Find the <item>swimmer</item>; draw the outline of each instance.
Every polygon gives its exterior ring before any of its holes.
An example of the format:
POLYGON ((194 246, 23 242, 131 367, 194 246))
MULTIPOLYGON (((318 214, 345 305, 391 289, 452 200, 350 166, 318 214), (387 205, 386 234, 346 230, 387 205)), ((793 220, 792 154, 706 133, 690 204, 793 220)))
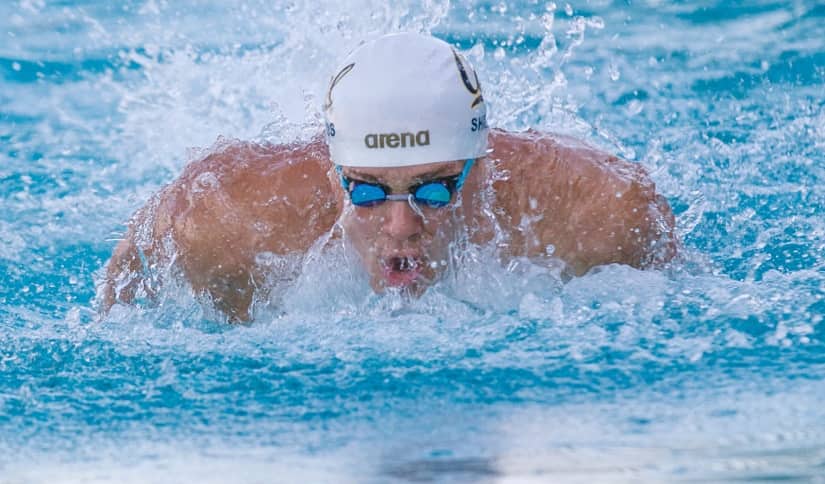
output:
POLYGON ((512 257, 552 258, 562 261, 571 276, 581 275, 596 266, 618 263, 640 268, 659 267, 675 257, 674 216, 641 166, 616 158, 570 138, 532 131, 512 133, 487 126, 487 103, 473 67, 446 42, 418 34, 392 34, 361 45, 345 59, 332 76, 324 104, 325 132, 308 142, 279 145, 234 141, 189 164, 179 178, 164 188, 130 220, 128 231, 109 260, 99 294, 103 312, 116 303, 132 303, 136 297, 153 299, 163 281, 154 276, 162 267, 175 267, 197 292, 234 321, 250 320, 252 304, 269 270, 257 262, 259 254, 305 254, 316 242, 336 231, 355 250, 375 292, 392 287, 418 296, 443 275, 459 236, 471 244, 496 244, 503 262, 512 257))

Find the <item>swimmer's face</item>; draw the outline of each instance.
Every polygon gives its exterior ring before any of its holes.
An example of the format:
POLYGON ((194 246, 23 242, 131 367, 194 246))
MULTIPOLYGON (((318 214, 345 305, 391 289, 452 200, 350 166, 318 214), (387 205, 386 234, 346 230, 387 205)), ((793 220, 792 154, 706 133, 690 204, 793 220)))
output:
MULTIPOLYGON (((359 255, 369 275, 372 288, 379 292, 388 287, 398 287, 416 296, 425 290, 448 265, 448 246, 456 237, 457 229, 462 222, 461 207, 456 203, 459 193, 453 193, 452 202, 445 207, 432 208, 422 204, 411 205, 408 200, 388 200, 373 206, 361 207, 349 203, 342 217, 342 223, 347 237, 359 255)), ((392 194, 408 194, 410 188, 426 181, 455 176, 461 173, 465 162, 457 161, 398 168, 343 168, 343 175, 353 182, 377 183, 390 188, 392 194)))

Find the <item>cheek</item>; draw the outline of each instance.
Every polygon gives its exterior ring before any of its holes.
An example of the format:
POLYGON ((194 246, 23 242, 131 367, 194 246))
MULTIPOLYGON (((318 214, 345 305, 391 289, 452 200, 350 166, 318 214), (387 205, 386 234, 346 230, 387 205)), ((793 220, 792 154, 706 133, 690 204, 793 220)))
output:
POLYGON ((370 239, 374 238, 378 232, 383 219, 375 209, 355 207, 344 219, 344 227, 350 230, 352 236, 358 236, 359 238, 370 239))
POLYGON ((362 257, 366 255, 373 246, 378 234, 381 221, 380 217, 375 213, 362 208, 354 208, 342 218, 342 225, 345 231, 347 237, 362 257))
POLYGON ((443 210, 430 209, 428 214, 425 211, 425 219, 424 230, 432 236, 436 240, 446 240, 454 237, 458 223, 455 219, 455 215, 449 211, 443 210))

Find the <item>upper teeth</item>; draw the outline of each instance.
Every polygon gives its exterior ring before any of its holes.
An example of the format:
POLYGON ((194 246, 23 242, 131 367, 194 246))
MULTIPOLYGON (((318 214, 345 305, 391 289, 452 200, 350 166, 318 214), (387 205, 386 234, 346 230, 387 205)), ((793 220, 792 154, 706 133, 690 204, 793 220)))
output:
POLYGON ((414 260, 411 259, 406 257, 403 257, 398 260, 398 266, 399 270, 409 270, 415 268, 416 264, 414 260))

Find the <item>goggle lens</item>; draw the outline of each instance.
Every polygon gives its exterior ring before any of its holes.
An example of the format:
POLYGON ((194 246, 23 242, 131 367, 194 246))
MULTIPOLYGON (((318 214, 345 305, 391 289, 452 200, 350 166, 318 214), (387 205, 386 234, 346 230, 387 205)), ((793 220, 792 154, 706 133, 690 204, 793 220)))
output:
POLYGON ((350 193, 352 203, 358 206, 371 206, 383 202, 386 198, 387 194, 381 186, 367 183, 356 183, 350 193))
POLYGON ((450 201, 452 197, 452 191, 446 187, 443 183, 433 182, 431 183, 427 183, 417 188, 413 195, 416 202, 435 208, 445 207, 450 201))

